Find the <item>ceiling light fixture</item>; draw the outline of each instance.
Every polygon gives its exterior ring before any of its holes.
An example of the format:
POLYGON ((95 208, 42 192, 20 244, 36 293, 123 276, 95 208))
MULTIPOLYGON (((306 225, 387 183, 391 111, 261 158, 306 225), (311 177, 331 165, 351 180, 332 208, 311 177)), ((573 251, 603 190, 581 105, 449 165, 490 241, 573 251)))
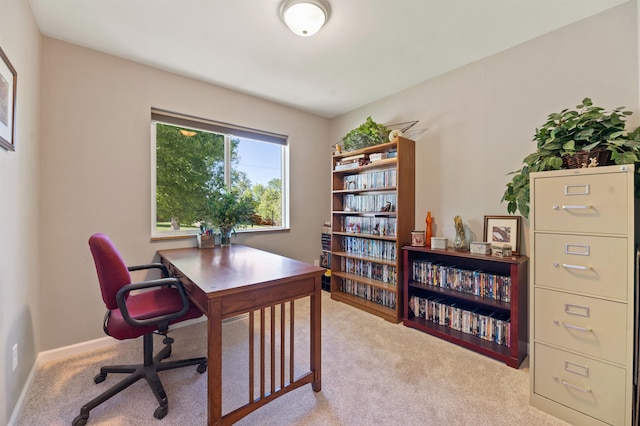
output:
POLYGON ((187 137, 191 137, 196 135, 196 133, 197 132, 184 129, 179 129, 179 132, 183 135, 187 137))
POLYGON ((324 0, 284 0, 281 5, 280 10, 280 16, 289 29, 297 35, 305 37, 310 36, 318 32, 323 26, 329 18, 330 14, 330 10, 329 3, 324 0))

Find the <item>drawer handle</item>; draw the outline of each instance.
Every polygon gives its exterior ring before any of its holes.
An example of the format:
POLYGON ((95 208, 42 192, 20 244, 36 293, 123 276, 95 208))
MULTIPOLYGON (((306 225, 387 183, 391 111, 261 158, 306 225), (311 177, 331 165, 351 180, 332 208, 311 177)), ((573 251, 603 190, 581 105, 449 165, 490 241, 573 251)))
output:
MULTIPOLYGON (((562 267, 566 269, 583 270, 590 270, 593 268, 590 266, 575 265, 569 264, 564 264, 563 262, 562 267)), ((556 266, 559 264, 555 263, 553 264, 556 266)))
POLYGON ((591 328, 578 326, 570 324, 564 323, 563 321, 562 325, 567 329, 569 329, 584 332, 592 332, 593 330, 591 328))
POLYGON ((562 208, 564 210, 580 210, 589 209, 593 207, 590 205, 563 205, 562 208))
MULTIPOLYGON (((562 379, 560 379, 560 383, 566 387, 577 390, 584 393, 589 393, 593 392, 588 388, 584 388, 570 383, 562 379)), ((558 379, 554 377, 555 381, 556 380, 558 379)))
MULTIPOLYGON (((592 208, 592 206, 590 205, 564 205, 561 207, 564 210, 584 210, 592 208)), ((555 210, 559 210, 560 208, 558 205, 554 205, 551 207, 555 210)))

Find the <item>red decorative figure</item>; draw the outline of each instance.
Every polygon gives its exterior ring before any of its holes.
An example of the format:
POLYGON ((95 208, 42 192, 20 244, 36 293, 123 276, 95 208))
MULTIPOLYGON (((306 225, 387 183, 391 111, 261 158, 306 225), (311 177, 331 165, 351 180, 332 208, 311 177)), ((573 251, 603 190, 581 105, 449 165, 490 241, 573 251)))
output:
POLYGON ((426 219, 426 232, 425 239, 426 247, 431 247, 432 227, 432 220, 431 213, 432 212, 428 211, 426 219))

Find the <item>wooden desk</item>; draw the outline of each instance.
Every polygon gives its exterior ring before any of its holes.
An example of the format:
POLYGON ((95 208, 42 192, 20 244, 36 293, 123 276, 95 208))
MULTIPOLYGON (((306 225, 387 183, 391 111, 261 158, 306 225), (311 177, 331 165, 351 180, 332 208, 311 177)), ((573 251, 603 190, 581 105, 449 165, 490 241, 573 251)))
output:
POLYGON ((208 318, 208 425, 231 425, 268 402, 309 382, 315 392, 321 391, 321 277, 324 269, 271 253, 239 245, 233 245, 227 248, 200 249, 194 248, 163 250, 158 251, 162 263, 168 267, 171 274, 183 282, 191 300, 208 318), (222 416, 222 320, 249 312, 249 394, 248 403, 222 416), (304 297, 310 297, 310 371, 295 379, 293 372, 294 359, 293 342, 294 321, 289 321, 289 378, 285 377, 285 348, 283 339, 280 354, 280 384, 276 387, 274 362, 275 330, 274 321, 276 307, 281 308, 280 333, 285 336, 285 306, 289 307, 290 318, 294 318, 294 301, 304 297), (260 395, 254 398, 254 317, 256 311, 260 316, 260 395), (263 381, 268 367, 271 374, 270 390, 263 381), (270 338, 271 355, 265 354, 265 338, 270 338), (271 321, 270 330, 265 330, 265 314, 266 310, 271 321))

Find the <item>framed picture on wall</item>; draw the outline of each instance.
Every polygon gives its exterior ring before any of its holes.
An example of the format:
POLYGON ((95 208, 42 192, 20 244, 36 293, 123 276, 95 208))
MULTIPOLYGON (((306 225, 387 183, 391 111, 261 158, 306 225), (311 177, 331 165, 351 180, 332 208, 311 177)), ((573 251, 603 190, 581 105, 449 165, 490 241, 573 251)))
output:
POLYGON ((0 47, 0 141, 0 147, 13 151, 15 150, 15 118, 16 100, 17 74, 3 50, 0 47))
POLYGON ((484 216, 484 241, 491 243, 507 243, 511 245, 513 254, 519 254, 520 216, 484 216))

